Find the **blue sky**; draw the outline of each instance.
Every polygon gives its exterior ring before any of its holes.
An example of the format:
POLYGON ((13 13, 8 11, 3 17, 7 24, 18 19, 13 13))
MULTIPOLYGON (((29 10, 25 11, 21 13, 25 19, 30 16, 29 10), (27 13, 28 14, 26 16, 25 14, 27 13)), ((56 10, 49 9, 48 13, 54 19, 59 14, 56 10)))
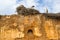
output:
POLYGON ((16 7, 20 5, 23 5, 28 8, 32 8, 30 7, 34 5, 35 7, 34 8, 38 10, 42 13, 45 12, 46 7, 47 8, 50 14, 51 13, 59 13, 60 11, 60 0, 0 0, 0 14, 5 15, 16 14, 16 7))

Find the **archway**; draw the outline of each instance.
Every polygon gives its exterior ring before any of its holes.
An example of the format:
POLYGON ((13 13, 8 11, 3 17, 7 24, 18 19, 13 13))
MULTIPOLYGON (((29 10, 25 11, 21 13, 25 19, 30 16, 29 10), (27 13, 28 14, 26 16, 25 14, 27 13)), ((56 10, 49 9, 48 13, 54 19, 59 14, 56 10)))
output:
POLYGON ((31 29, 30 28, 27 32, 27 34, 33 34, 33 30, 31 29))

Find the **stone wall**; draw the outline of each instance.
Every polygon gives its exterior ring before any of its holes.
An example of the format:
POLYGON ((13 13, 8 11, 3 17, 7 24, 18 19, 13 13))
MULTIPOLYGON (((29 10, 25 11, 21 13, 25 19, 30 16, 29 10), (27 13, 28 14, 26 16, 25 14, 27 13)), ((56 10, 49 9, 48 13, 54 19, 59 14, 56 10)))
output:
POLYGON ((23 15, 10 15, 10 16, 2 16, 2 18, 0 19, 0 40, 20 40, 21 39, 21 40, 24 40, 25 39, 28 40, 29 38, 30 40, 39 40, 40 39, 40 40, 45 40, 46 39, 46 40, 53 39, 53 40, 57 40, 58 38, 60 38, 58 34, 58 29, 60 27, 60 21, 58 20, 46 18, 45 16, 43 16, 43 14, 39 14, 39 15, 28 15, 28 16, 23 16, 23 15), (30 33, 27 32, 29 31, 30 33), (31 35, 31 36, 28 36, 31 35), (29 31, 30 30, 30 31, 29 31), (31 34, 30 34, 31 33, 31 34))

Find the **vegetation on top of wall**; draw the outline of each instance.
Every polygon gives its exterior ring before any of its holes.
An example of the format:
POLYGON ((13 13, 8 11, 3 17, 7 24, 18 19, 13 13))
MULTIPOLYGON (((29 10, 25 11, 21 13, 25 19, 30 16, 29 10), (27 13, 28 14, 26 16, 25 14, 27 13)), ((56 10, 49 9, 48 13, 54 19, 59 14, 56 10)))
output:
POLYGON ((19 5, 16 9, 17 13, 20 15, 20 14, 25 15, 31 15, 40 14, 38 10, 31 8, 27 8, 22 5, 20 7, 19 5))

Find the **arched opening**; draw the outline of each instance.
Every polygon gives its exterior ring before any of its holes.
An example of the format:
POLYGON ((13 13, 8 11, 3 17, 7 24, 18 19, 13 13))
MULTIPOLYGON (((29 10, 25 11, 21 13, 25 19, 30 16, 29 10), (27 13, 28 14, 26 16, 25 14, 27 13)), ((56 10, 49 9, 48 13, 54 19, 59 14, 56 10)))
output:
POLYGON ((30 28, 27 33, 30 34, 34 33, 33 32, 32 28, 31 30, 30 28))

